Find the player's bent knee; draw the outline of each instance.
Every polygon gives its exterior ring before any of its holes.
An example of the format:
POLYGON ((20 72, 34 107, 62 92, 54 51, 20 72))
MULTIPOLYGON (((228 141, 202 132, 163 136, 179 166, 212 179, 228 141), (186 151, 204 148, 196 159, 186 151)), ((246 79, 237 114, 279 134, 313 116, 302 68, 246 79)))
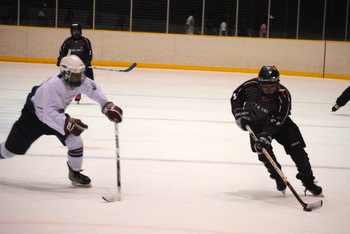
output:
POLYGON ((68 149, 70 150, 74 150, 79 148, 83 148, 83 141, 81 136, 76 136, 72 134, 69 134, 66 140, 65 139, 65 143, 68 149))

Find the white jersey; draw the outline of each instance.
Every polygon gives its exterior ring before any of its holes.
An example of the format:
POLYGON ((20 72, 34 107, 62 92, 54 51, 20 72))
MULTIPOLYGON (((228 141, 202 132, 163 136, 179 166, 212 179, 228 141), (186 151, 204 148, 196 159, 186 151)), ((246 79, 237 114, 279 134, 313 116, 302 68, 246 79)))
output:
POLYGON ((220 26, 220 28, 219 35, 222 36, 226 36, 228 35, 227 24, 225 21, 223 21, 220 26))
POLYGON ((90 79, 86 77, 81 86, 73 88, 67 85, 63 78, 59 77, 60 73, 58 73, 51 77, 42 83, 35 93, 31 98, 35 108, 35 112, 40 121, 46 124, 63 135, 65 135, 64 126, 66 117, 64 111, 71 102, 76 95, 80 93, 87 95, 87 96, 100 104, 101 108, 107 103, 107 97, 97 83, 90 79))
POLYGON ((188 27, 186 33, 187 34, 195 34, 195 21, 193 16, 192 15, 187 19, 186 24, 188 27))

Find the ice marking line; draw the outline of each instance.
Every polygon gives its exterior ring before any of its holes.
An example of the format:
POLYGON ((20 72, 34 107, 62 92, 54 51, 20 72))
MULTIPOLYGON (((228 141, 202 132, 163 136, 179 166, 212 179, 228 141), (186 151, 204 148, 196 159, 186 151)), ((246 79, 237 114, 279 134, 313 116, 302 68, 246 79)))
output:
POLYGON ((168 121, 185 122, 198 122, 215 123, 231 123, 229 124, 236 123, 233 121, 223 121, 205 120, 195 120, 183 119, 179 119, 161 118, 152 118, 134 117, 126 117, 126 119, 143 120, 151 120, 164 121, 168 121))
POLYGON ((122 96, 133 97, 140 97, 157 98, 161 98, 178 99, 186 99, 203 100, 222 100, 227 101, 230 99, 228 98, 222 98, 198 97, 194 97, 176 96, 158 95, 153 95, 135 94, 107 94, 110 95, 122 96))
MULTIPOLYGON (((148 161, 152 162, 175 163, 185 163, 200 164, 233 165, 256 166, 261 166, 261 163, 257 162, 258 163, 239 162, 229 161, 220 161, 198 160, 190 160, 174 159, 170 159, 148 158, 144 158, 128 157, 124 157, 120 160, 125 161, 148 161)), ((24 157, 28 156, 35 157, 44 157, 51 158, 49 157, 62 158, 66 158, 66 155, 55 155, 35 154, 28 154, 24 155, 19 155, 16 157, 24 157)), ((340 170, 350 170, 350 167, 328 166, 321 166, 313 165, 313 168, 325 169, 340 170)), ((92 159, 105 160, 115 160, 115 157, 113 156, 108 157, 104 156, 94 156, 84 155, 84 158, 92 159)), ((288 167, 295 168, 295 165, 289 164, 282 164, 283 167, 288 167)))
MULTIPOLYGON (((190 122, 215 123, 232 124, 236 124, 235 123, 234 121, 214 120, 206 120, 192 119, 194 120, 188 119, 177 119, 165 118, 137 117, 125 117, 122 119, 139 120, 162 121, 186 122, 190 122)), ((299 126, 306 127, 328 128, 346 129, 350 128, 350 126, 340 126, 320 125, 311 125, 307 124, 303 125, 304 124, 299 124, 299 126)), ((105 118, 105 116, 99 115, 75 115, 79 117, 96 118, 105 118)), ((15 114, 19 115, 21 111, 16 112, 10 111, 0 111, 0 114, 6 114, 10 115, 15 114)))
POLYGON ((82 226, 87 227, 85 226, 98 227, 105 227, 118 228, 139 229, 159 230, 178 231, 185 232, 206 233, 229 234, 227 233, 234 234, 233 232, 216 231, 212 230, 197 229, 191 228, 184 228, 170 227, 152 226, 134 225, 112 224, 101 224, 95 223, 97 224, 85 223, 76 223, 54 222, 44 222, 24 221, 0 221, 0 224, 17 225, 46 225, 67 226, 82 226))
MULTIPOLYGON (((136 94, 120 94, 110 93, 106 93, 107 96, 117 96, 136 97, 156 98, 160 98, 179 99, 184 99, 203 100, 212 100, 229 101, 230 97, 229 96, 224 98, 204 97, 193 97, 177 96, 157 95, 136 94)), ((318 104, 325 105, 332 105, 335 103, 331 102, 315 102, 297 101, 293 101, 293 103, 304 104, 313 104, 320 105, 318 104)), ((0 88, 0 90, 7 91, 15 91, 30 92, 30 89, 26 90, 18 89, 13 89, 11 88, 10 90, 5 88, 0 88)))
MULTIPOLYGON (((209 120, 198 120, 180 119, 161 118, 153 118, 135 117, 124 117, 125 119, 144 120, 154 120, 165 121, 169 121, 188 122, 198 122, 217 123, 227 123, 231 124, 236 123, 233 121, 223 121, 217 120, 219 121, 209 120)), ((311 127, 330 128, 350 128, 350 126, 331 126, 313 125, 307 125, 299 124, 299 126, 307 127, 311 127)))

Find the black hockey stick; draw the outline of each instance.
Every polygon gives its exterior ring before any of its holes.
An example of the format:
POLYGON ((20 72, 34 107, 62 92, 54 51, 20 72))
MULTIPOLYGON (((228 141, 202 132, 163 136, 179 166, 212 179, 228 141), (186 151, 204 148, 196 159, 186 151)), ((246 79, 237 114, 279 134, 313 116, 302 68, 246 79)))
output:
MULTIPOLYGON (((303 206, 303 210, 306 211, 310 212, 310 211, 318 209, 322 207, 323 203, 323 201, 322 200, 312 203, 308 204, 302 201, 302 200, 284 175, 283 173, 278 167, 265 148, 262 148, 263 153, 272 165, 284 182, 289 188, 302 206, 303 206)), ((258 138, 257 138, 252 130, 248 124, 246 127, 254 141, 258 141, 258 138)))
POLYGON ((105 201, 109 202, 120 201, 121 199, 121 182, 120 169, 120 165, 119 140, 119 136, 118 125, 119 124, 115 123, 115 133, 116 151, 116 168, 117 186, 117 194, 110 196, 106 196, 102 197, 105 201))
POLYGON ((125 69, 118 69, 106 68, 98 67, 90 66, 89 68, 97 69, 102 70, 112 71, 123 72, 128 72, 130 71, 137 66, 137 63, 133 63, 129 68, 125 69))

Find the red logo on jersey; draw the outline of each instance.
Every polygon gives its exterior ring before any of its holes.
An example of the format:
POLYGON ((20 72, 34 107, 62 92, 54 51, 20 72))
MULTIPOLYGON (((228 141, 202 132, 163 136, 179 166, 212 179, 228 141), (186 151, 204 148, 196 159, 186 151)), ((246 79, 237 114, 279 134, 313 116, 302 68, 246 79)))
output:
POLYGON ((266 98, 262 96, 262 99, 264 102, 269 101, 274 99, 272 98, 266 98))

